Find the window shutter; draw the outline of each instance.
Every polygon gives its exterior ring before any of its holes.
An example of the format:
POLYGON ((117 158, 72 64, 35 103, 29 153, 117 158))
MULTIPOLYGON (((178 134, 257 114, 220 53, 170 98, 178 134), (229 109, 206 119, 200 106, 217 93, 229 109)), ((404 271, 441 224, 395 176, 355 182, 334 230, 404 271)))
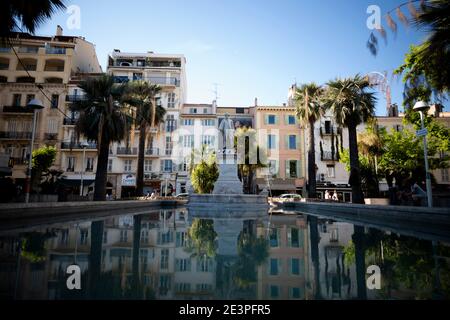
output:
POLYGON ((287 150, 291 149, 289 147, 289 137, 291 136, 287 135, 285 137, 285 149, 287 150))
POLYGON ((290 178, 290 160, 286 160, 285 163, 285 177, 286 179, 290 178))
POLYGON ((292 247, 292 230, 293 229, 289 228, 287 230, 287 238, 288 246, 291 247, 292 247))
POLYGON ((160 172, 164 172, 164 160, 160 160, 160 172))
POLYGON ((267 125, 268 123, 268 115, 264 115, 264 124, 267 125))
POLYGON ((157 239, 157 244, 161 244, 161 232, 158 232, 157 239))
POLYGON ((278 261, 278 271, 277 269, 278 273, 276 274, 283 274, 282 269, 282 259, 280 258, 276 261, 278 261))
POLYGON ((187 271, 191 271, 191 260, 189 257, 187 260, 187 271))
POLYGON ((301 146, 300 142, 301 140, 300 135, 297 135, 296 138, 296 148, 297 150, 301 150, 301 146))
POLYGON ((285 115, 284 118, 285 125, 289 125, 289 115, 285 115))
POLYGON ((176 259, 175 264, 175 270, 177 271, 181 271, 180 268, 180 260, 178 259, 176 259))
POLYGON ((301 177, 300 166, 300 162, 298 159, 296 162, 296 178, 300 178, 301 177))

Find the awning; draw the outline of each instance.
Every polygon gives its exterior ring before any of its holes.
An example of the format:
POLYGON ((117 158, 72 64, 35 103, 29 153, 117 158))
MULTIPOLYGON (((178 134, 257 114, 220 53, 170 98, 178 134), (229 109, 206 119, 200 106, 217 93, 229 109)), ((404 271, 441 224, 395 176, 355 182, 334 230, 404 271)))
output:
MULTIPOLYGON (((81 183, 81 179, 62 179, 58 182, 62 185, 69 187, 79 187, 81 183)), ((95 182, 95 180, 91 179, 83 179, 83 186, 85 187, 89 186, 95 182)))
MULTIPOLYGON (((304 179, 272 179, 270 182, 270 186, 271 190, 280 191, 291 191, 295 192, 296 191, 304 186, 304 179)), ((263 189, 267 187, 267 181, 264 179, 258 178, 257 182, 259 189, 263 189)))

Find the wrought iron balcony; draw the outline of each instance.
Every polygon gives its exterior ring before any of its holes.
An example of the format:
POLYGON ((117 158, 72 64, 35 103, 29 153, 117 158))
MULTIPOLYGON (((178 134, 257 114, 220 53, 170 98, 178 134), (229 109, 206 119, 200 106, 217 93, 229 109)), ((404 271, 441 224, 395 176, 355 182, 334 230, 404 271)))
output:
POLYGON ((24 113, 31 114, 33 113, 33 109, 27 107, 17 106, 4 106, 3 108, 3 112, 6 113, 24 113))
POLYGON ((63 125, 75 125, 77 121, 77 119, 71 118, 64 118, 63 123, 63 125))
POLYGON ((137 148, 132 148, 118 147, 117 150, 117 155, 137 155, 137 148))
POLYGON ((339 161, 339 157, 338 152, 334 152, 334 154, 330 151, 324 151, 322 152, 321 153, 321 161, 339 161))
POLYGON ((78 142, 62 142, 61 145, 61 149, 69 150, 73 150, 73 149, 77 150, 81 150, 85 149, 90 150, 96 150, 97 148, 97 144, 95 143, 88 143, 84 145, 84 142, 83 144, 78 142))
POLYGON ((87 99, 85 95, 66 95, 66 101, 68 102, 72 102, 85 101, 87 99))
POLYGON ((32 135, 32 133, 30 132, 17 132, 5 131, 1 131, 0 134, 0 139, 20 140, 30 140, 32 135))
POLYGON ((46 139, 44 140, 52 141, 57 140, 58 136, 58 134, 56 133, 45 133, 44 138, 46 139))
POLYGON ((151 149, 147 149, 145 153, 146 156, 159 156, 159 148, 149 148, 151 149))

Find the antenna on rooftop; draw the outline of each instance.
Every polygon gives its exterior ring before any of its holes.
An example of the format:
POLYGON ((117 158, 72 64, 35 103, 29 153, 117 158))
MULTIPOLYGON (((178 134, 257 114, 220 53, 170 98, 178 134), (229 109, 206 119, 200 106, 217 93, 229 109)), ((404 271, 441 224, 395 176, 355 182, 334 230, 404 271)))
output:
POLYGON ((220 97, 219 98, 218 87, 221 85, 218 83, 213 83, 214 90, 211 91, 214 93, 216 104, 217 102, 220 97))

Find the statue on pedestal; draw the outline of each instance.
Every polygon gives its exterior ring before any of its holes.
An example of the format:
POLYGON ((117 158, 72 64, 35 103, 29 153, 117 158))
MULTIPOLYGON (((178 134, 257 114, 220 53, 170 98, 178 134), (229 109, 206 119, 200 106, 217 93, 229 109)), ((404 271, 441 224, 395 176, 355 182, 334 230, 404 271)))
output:
POLYGON ((234 138, 235 132, 234 123, 232 119, 230 119, 230 116, 227 112, 225 115, 225 119, 220 123, 219 128, 223 141, 223 150, 225 154, 229 153, 230 151, 234 151, 234 138))

